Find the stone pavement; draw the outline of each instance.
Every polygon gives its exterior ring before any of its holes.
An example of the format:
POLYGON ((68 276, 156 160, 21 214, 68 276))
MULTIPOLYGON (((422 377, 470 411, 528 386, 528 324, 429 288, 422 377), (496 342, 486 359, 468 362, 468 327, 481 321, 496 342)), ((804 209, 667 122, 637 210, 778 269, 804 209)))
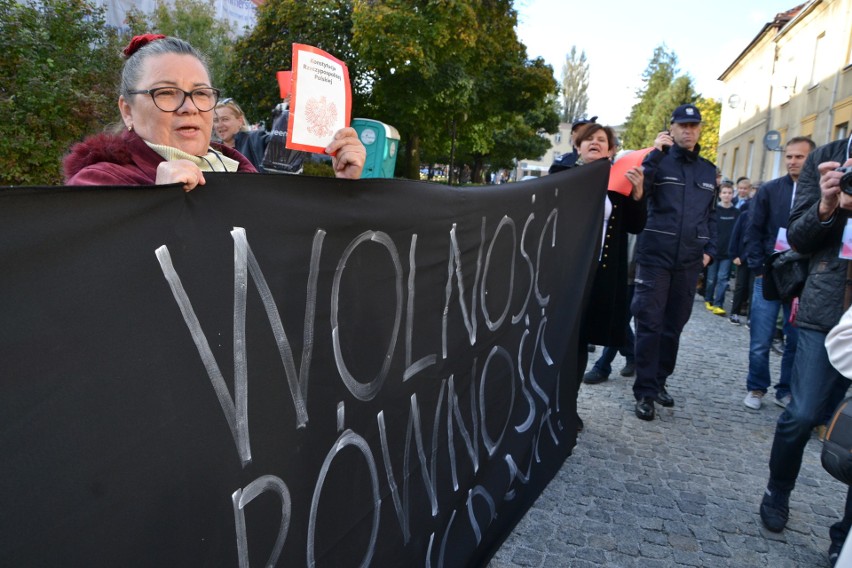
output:
MULTIPOLYGON (((807 446, 797 486, 792 494, 790 520, 785 531, 777 535, 764 529, 757 509, 768 475, 768 460, 776 420, 781 411, 770 392, 760 412, 744 408, 749 333, 745 325, 736 326, 704 309, 702 299, 696 297, 693 314, 683 333, 678 364, 666 387, 677 403, 674 408, 657 407, 657 417, 652 423, 636 419, 633 410, 632 380, 617 375, 625 360, 617 356, 610 380, 600 385, 582 385, 577 410, 586 423, 574 452, 490 562, 490 568, 527 567, 613 567, 812 568, 827 567, 828 527, 842 516, 846 486, 830 477, 820 465, 821 443, 814 435, 807 446)), ((772 380, 777 380, 780 357, 771 353, 772 380)), ((589 367, 601 352, 590 354, 589 367)))

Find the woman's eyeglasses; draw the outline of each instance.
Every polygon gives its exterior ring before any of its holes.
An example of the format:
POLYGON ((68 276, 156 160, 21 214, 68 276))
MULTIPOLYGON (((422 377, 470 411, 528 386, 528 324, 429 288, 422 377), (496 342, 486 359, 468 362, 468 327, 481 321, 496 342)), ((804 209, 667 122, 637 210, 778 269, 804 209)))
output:
POLYGON ((183 104, 188 96, 200 112, 206 112, 212 110, 217 104, 220 91, 214 88, 199 88, 188 92, 174 87, 158 87, 153 89, 139 90, 131 90, 127 92, 130 94, 146 94, 150 95, 156 107, 162 111, 167 112, 176 112, 183 104))

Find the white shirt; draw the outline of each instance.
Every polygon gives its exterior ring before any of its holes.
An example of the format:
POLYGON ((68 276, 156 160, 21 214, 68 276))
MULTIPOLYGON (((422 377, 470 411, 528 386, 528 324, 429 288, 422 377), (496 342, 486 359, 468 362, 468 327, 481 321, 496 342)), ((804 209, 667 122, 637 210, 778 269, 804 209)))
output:
POLYGON ((847 378, 852 378, 852 307, 844 313, 838 323, 828 334, 825 341, 825 345, 828 355, 830 361, 837 371, 847 378))

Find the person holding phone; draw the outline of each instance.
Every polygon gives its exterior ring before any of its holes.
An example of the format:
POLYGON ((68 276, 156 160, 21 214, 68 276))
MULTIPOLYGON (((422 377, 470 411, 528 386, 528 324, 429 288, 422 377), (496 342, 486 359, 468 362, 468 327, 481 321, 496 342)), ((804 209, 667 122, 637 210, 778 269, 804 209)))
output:
POLYGON ((674 406, 674 400, 667 392, 666 383, 675 368, 680 335, 691 314, 698 276, 716 254, 716 235, 715 196, 716 166, 700 156, 701 115, 699 109, 691 104, 683 104, 674 109, 670 119, 670 130, 658 133, 652 150, 643 161, 645 194, 647 201, 647 220, 645 228, 638 238, 636 254, 637 266, 634 295, 631 306, 636 328, 635 358, 636 376, 633 386, 636 416, 643 420, 654 420, 656 402, 666 407, 674 406))
MULTIPOLYGON (((808 276, 800 295, 795 322, 798 329, 798 342, 790 382, 791 399, 778 418, 769 458, 769 478, 760 503, 759 511, 763 525, 773 533, 785 530, 790 514, 790 498, 801 469, 804 451, 814 427, 821 423, 843 398, 851 381, 832 365, 826 345, 829 333, 838 323, 852 301, 852 288, 849 284, 852 271, 848 254, 844 252, 844 233, 852 224, 852 196, 841 189, 842 172, 836 171, 840 166, 852 166, 852 137, 823 145, 809 153, 799 177, 787 228, 787 239, 790 246, 800 253, 810 255, 808 276)), ((845 521, 834 525, 829 533, 831 540, 829 558, 834 562, 852 525, 852 488, 847 492, 845 521)))

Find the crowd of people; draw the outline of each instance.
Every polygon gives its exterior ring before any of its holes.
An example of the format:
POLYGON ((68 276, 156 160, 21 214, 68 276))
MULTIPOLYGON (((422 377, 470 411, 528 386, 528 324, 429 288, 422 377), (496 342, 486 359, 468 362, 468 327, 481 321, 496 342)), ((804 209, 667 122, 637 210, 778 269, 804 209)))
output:
MULTIPOLYGON (((774 400, 781 408, 769 459, 769 479, 759 509, 763 524, 771 531, 782 532, 789 518, 789 500, 812 429, 823 423, 847 392, 850 370, 848 344, 841 339, 852 334, 852 266, 841 251, 843 232, 851 223, 852 195, 841 191, 839 166, 852 166, 852 138, 818 147, 807 137, 790 138, 784 149, 786 175, 754 187, 746 176, 731 184, 700 152, 701 112, 692 103, 672 109, 668 130, 659 133, 641 166, 628 169, 629 194, 606 191, 600 250, 589 303, 582 315, 577 368, 565 371, 591 385, 607 381, 616 352, 623 353, 626 363, 620 374, 634 377, 635 416, 644 421, 655 420, 656 405, 676 406, 667 384, 676 366, 681 332, 691 315, 699 278, 703 274, 704 307, 736 324, 748 323, 750 335, 748 372, 744 379, 744 407, 758 412, 771 385, 769 352, 780 327, 784 342, 780 376, 775 387, 774 400), (764 264, 768 254, 792 248, 810 256, 808 277, 799 296, 789 301, 765 297, 764 264), (606 346, 602 355, 586 373, 590 344, 606 346), (731 270, 737 274, 729 313, 724 307, 731 270), (846 329, 836 328, 845 311, 846 329)), ((120 128, 90 137, 71 148, 63 163, 67 185, 122 185, 181 184, 185 192, 205 184, 204 172, 256 172, 261 169, 270 137, 265 131, 250 131, 240 106, 231 99, 220 100, 204 56, 182 39, 148 34, 135 37, 126 49, 119 89, 120 128)), ((614 157, 617 146, 615 132, 594 118, 577 121, 572 128, 573 152, 556 160, 550 173, 614 157)), ((352 127, 336 132, 326 150, 338 178, 359 179, 367 154, 352 127)), ((834 563, 852 524, 852 495, 849 491, 843 519, 831 527, 831 558, 834 563)))
MULTIPOLYGON (((743 384, 746 395, 742 402, 749 411, 759 411, 772 383, 769 360, 775 339, 780 337, 781 371, 774 388, 774 401, 781 409, 769 458, 769 480, 758 510, 765 528, 776 533, 784 530, 789 516, 789 499, 797 479, 805 446, 813 431, 821 429, 843 399, 850 383, 849 344, 841 339, 852 334, 852 265, 842 251, 843 232, 851 225, 852 195, 840 190, 841 166, 852 166, 852 137, 817 148, 809 137, 793 137, 784 146, 785 175, 754 187, 748 177, 740 177, 735 184, 724 178, 714 165, 700 156, 700 110, 689 104, 677 107, 671 115, 670 130, 661 132, 642 164, 644 191, 634 193, 644 203, 645 223, 637 222, 636 250, 617 259, 627 277, 619 281, 633 296, 620 321, 627 326, 607 342, 596 342, 587 333, 580 340, 606 346, 600 358, 583 376, 583 383, 594 385, 608 380, 617 351, 626 357, 621 376, 634 375, 635 415, 642 420, 654 420, 656 404, 669 407, 676 405, 666 386, 675 368, 681 331, 690 316, 701 273, 705 309, 749 329, 749 364, 743 384), (808 274, 800 293, 792 298, 777 298, 773 281, 764 283, 767 259, 789 250, 809 256, 808 274), (729 311, 725 311, 725 298, 732 269, 736 278, 729 311), (627 321, 633 316, 635 338, 627 321)), ((834 566, 852 524, 852 489, 846 499, 844 517, 830 528, 829 559, 834 566)), ((587 129, 581 124, 573 138, 579 153, 555 160, 551 172, 582 164, 587 129)), ((605 262, 601 259, 593 286, 597 286, 605 262)), ((584 317, 592 320, 598 314, 591 304, 584 317)))

